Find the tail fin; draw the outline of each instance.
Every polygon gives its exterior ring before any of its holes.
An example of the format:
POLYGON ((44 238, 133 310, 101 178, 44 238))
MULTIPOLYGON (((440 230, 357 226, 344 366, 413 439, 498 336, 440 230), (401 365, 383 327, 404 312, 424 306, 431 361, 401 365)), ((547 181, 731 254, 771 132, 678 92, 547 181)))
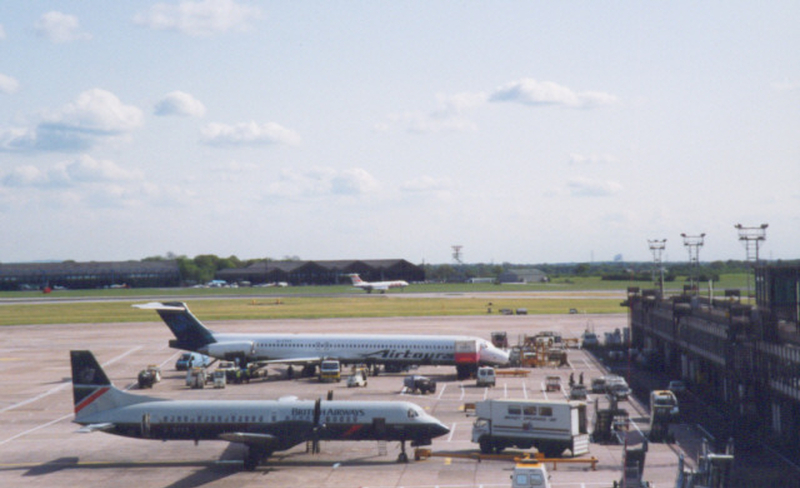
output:
POLYGON ((79 423, 94 414, 120 406, 149 401, 154 401, 158 399, 127 393, 116 388, 111 382, 91 351, 85 350, 74 350, 70 352, 72 375, 75 421, 79 423))
POLYGON ((357 273, 353 273, 348 275, 351 279, 353 285, 357 285, 363 283, 363 281, 357 273))
POLYGON ((169 344, 173 348, 195 351, 208 344, 216 342, 213 336, 213 332, 206 328, 189 310, 185 303, 179 302, 169 302, 165 303, 155 302, 138 305, 133 305, 135 308, 156 310, 159 315, 171 330, 177 339, 169 344))
POLYGON ((111 395, 105 395, 111 390, 116 390, 95 358, 90 351, 74 351, 70 351, 72 374, 74 409, 76 418, 117 406, 115 401, 111 400, 111 395))

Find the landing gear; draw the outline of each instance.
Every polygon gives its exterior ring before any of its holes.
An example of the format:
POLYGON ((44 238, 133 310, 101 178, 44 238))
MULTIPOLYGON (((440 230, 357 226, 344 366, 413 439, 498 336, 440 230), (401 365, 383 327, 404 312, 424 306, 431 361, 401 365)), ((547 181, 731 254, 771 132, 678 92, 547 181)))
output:
POLYGON ((245 456, 243 461, 244 465, 244 469, 248 471, 252 471, 256 469, 260 463, 264 463, 271 453, 268 451, 258 447, 250 446, 245 456))
POLYGON ((408 463, 408 457, 406 453, 405 444, 405 440, 401 440, 401 452, 398 456, 398 458, 397 462, 400 463, 408 463))

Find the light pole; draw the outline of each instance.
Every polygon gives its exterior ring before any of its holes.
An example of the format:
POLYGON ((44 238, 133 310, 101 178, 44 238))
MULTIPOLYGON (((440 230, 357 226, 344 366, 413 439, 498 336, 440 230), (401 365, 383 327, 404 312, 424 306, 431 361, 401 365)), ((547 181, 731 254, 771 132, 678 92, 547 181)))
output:
POLYGON ((757 227, 746 227, 736 223, 735 227, 738 231, 740 241, 744 241, 746 250, 747 270, 747 297, 749 302, 751 290, 750 282, 752 270, 751 261, 757 265, 759 261, 759 243, 766 240, 766 231, 768 224, 764 223, 757 227))
POLYGON ((684 245, 687 249, 689 254, 690 266, 692 270, 690 273, 690 284, 692 291, 696 291, 695 285, 695 281, 699 279, 699 250, 704 244, 704 239, 705 233, 693 236, 682 233, 681 236, 683 237, 684 245), (698 276, 694 276, 696 273, 698 276))
POLYGON ((664 282, 663 269, 661 257, 665 248, 666 238, 664 239, 660 239, 648 240, 649 248, 653 254, 654 264, 654 268, 652 276, 653 281, 655 281, 655 274, 656 268, 659 272, 659 296, 663 298, 664 286, 664 282))

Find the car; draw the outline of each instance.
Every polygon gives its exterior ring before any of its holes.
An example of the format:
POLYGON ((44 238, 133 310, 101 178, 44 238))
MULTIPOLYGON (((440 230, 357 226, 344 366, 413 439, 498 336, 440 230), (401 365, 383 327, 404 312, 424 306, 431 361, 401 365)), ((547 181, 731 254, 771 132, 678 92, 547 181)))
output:
POLYGON ((586 386, 582 384, 576 384, 571 387, 569 397, 570 400, 586 400, 587 398, 588 390, 586 386))
POLYGON ((681 380, 673 380, 669 382, 667 389, 675 393, 681 393, 686 391, 686 384, 681 380))
POLYGON ((419 375, 410 375, 404 378, 404 387, 412 393, 419 391, 423 394, 430 393, 434 393, 436 389, 436 382, 427 377, 419 375))
POLYGON ((593 348, 599 346, 599 340, 597 336, 594 332, 585 331, 582 336, 582 348, 593 348))

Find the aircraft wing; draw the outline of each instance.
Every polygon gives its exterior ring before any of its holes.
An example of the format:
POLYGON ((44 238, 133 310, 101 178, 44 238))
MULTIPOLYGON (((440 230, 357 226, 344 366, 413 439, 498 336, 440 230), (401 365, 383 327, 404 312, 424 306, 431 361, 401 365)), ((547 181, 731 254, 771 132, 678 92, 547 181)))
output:
POLYGON ((91 433, 97 431, 102 431, 102 432, 110 430, 115 427, 115 423, 105 422, 107 423, 89 424, 84 426, 75 432, 82 433, 91 433))
POLYGON ((270 446, 278 443, 279 439, 277 437, 270 434, 265 434, 242 432, 233 432, 229 433, 224 433, 219 436, 222 439, 230 442, 241 443, 250 446, 270 446))
POLYGON ((315 356, 313 357, 289 358, 279 359, 265 360, 261 360, 257 361, 258 363, 269 364, 300 364, 317 363, 321 362, 323 358, 319 356, 315 356))
POLYGON ((381 291, 386 291, 390 288, 389 287, 388 285, 382 285, 373 285, 371 288, 371 289, 381 291))

